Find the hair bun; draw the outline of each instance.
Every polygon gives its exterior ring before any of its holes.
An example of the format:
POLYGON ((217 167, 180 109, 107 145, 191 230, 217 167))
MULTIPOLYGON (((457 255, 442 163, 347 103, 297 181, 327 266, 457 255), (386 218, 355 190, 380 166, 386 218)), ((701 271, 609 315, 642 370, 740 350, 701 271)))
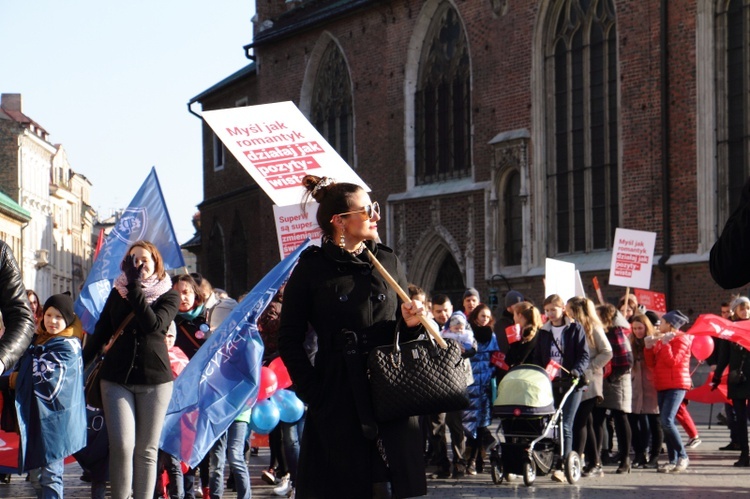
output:
POLYGON ((335 183, 335 179, 326 176, 322 177, 307 174, 302 180, 302 184, 309 193, 312 198, 319 202, 325 197, 326 188, 335 183))

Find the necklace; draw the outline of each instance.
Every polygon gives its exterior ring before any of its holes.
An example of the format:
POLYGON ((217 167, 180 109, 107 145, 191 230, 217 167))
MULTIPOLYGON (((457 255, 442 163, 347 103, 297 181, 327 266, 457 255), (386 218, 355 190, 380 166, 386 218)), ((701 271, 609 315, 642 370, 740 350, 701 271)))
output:
POLYGON ((365 246, 364 242, 361 242, 359 246, 350 252, 351 255, 356 256, 357 256, 364 252, 365 246))

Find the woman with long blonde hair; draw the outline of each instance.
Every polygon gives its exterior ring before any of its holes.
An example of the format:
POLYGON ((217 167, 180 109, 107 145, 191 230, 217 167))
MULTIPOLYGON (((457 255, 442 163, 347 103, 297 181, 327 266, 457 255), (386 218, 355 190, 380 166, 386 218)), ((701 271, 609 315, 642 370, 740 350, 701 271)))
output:
POLYGON ((597 435, 594 429, 592 412, 595 406, 603 400, 603 368, 612 359, 612 349, 596 311, 594 303, 585 297, 574 297, 569 299, 566 305, 567 314, 582 326, 586 335, 590 358, 589 365, 585 372, 585 376, 588 382, 587 390, 583 392, 582 399, 577 412, 573 427, 574 449, 581 455, 585 453, 587 463, 582 472, 582 476, 601 476, 603 472, 600 456, 597 435))
POLYGON ((521 328, 521 340, 510 344, 505 360, 509 368, 521 364, 532 358, 532 353, 536 345, 537 338, 536 335, 542 325, 541 315, 538 309, 532 304, 526 301, 515 304, 513 307, 514 322, 521 328))

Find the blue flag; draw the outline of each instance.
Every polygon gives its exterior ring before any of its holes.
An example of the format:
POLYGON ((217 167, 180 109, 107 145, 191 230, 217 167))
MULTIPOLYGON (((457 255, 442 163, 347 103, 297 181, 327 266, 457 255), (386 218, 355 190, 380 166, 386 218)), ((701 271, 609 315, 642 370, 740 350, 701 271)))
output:
POLYGON ((160 187, 155 168, 151 172, 111 232, 107 237, 75 303, 75 311, 87 333, 92 333, 112 287, 112 283, 121 271, 120 265, 129 246, 139 240, 148 240, 156 246, 161 254, 166 270, 185 266, 184 261, 160 187))
POLYGON ((257 328, 257 321, 280 287, 288 278, 300 254, 311 243, 308 238, 292 253, 274 267, 232 311, 200 348, 176 380, 161 437, 160 448, 170 454, 179 458, 192 468, 196 467, 218 439, 228 428, 238 415, 254 404, 258 396, 264 346, 257 328))

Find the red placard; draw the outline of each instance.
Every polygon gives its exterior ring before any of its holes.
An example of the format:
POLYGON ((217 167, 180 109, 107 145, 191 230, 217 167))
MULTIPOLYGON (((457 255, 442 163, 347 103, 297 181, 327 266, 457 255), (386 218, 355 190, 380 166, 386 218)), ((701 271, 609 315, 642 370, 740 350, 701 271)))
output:
POLYGON ((646 290, 634 289, 634 294, 639 304, 643 305, 648 310, 656 312, 665 313, 667 312, 665 294, 646 290))
POLYGON ((519 324, 515 324, 508 326, 505 330, 506 335, 508 342, 508 344, 512 344, 516 342, 521 340, 521 329, 519 324))

